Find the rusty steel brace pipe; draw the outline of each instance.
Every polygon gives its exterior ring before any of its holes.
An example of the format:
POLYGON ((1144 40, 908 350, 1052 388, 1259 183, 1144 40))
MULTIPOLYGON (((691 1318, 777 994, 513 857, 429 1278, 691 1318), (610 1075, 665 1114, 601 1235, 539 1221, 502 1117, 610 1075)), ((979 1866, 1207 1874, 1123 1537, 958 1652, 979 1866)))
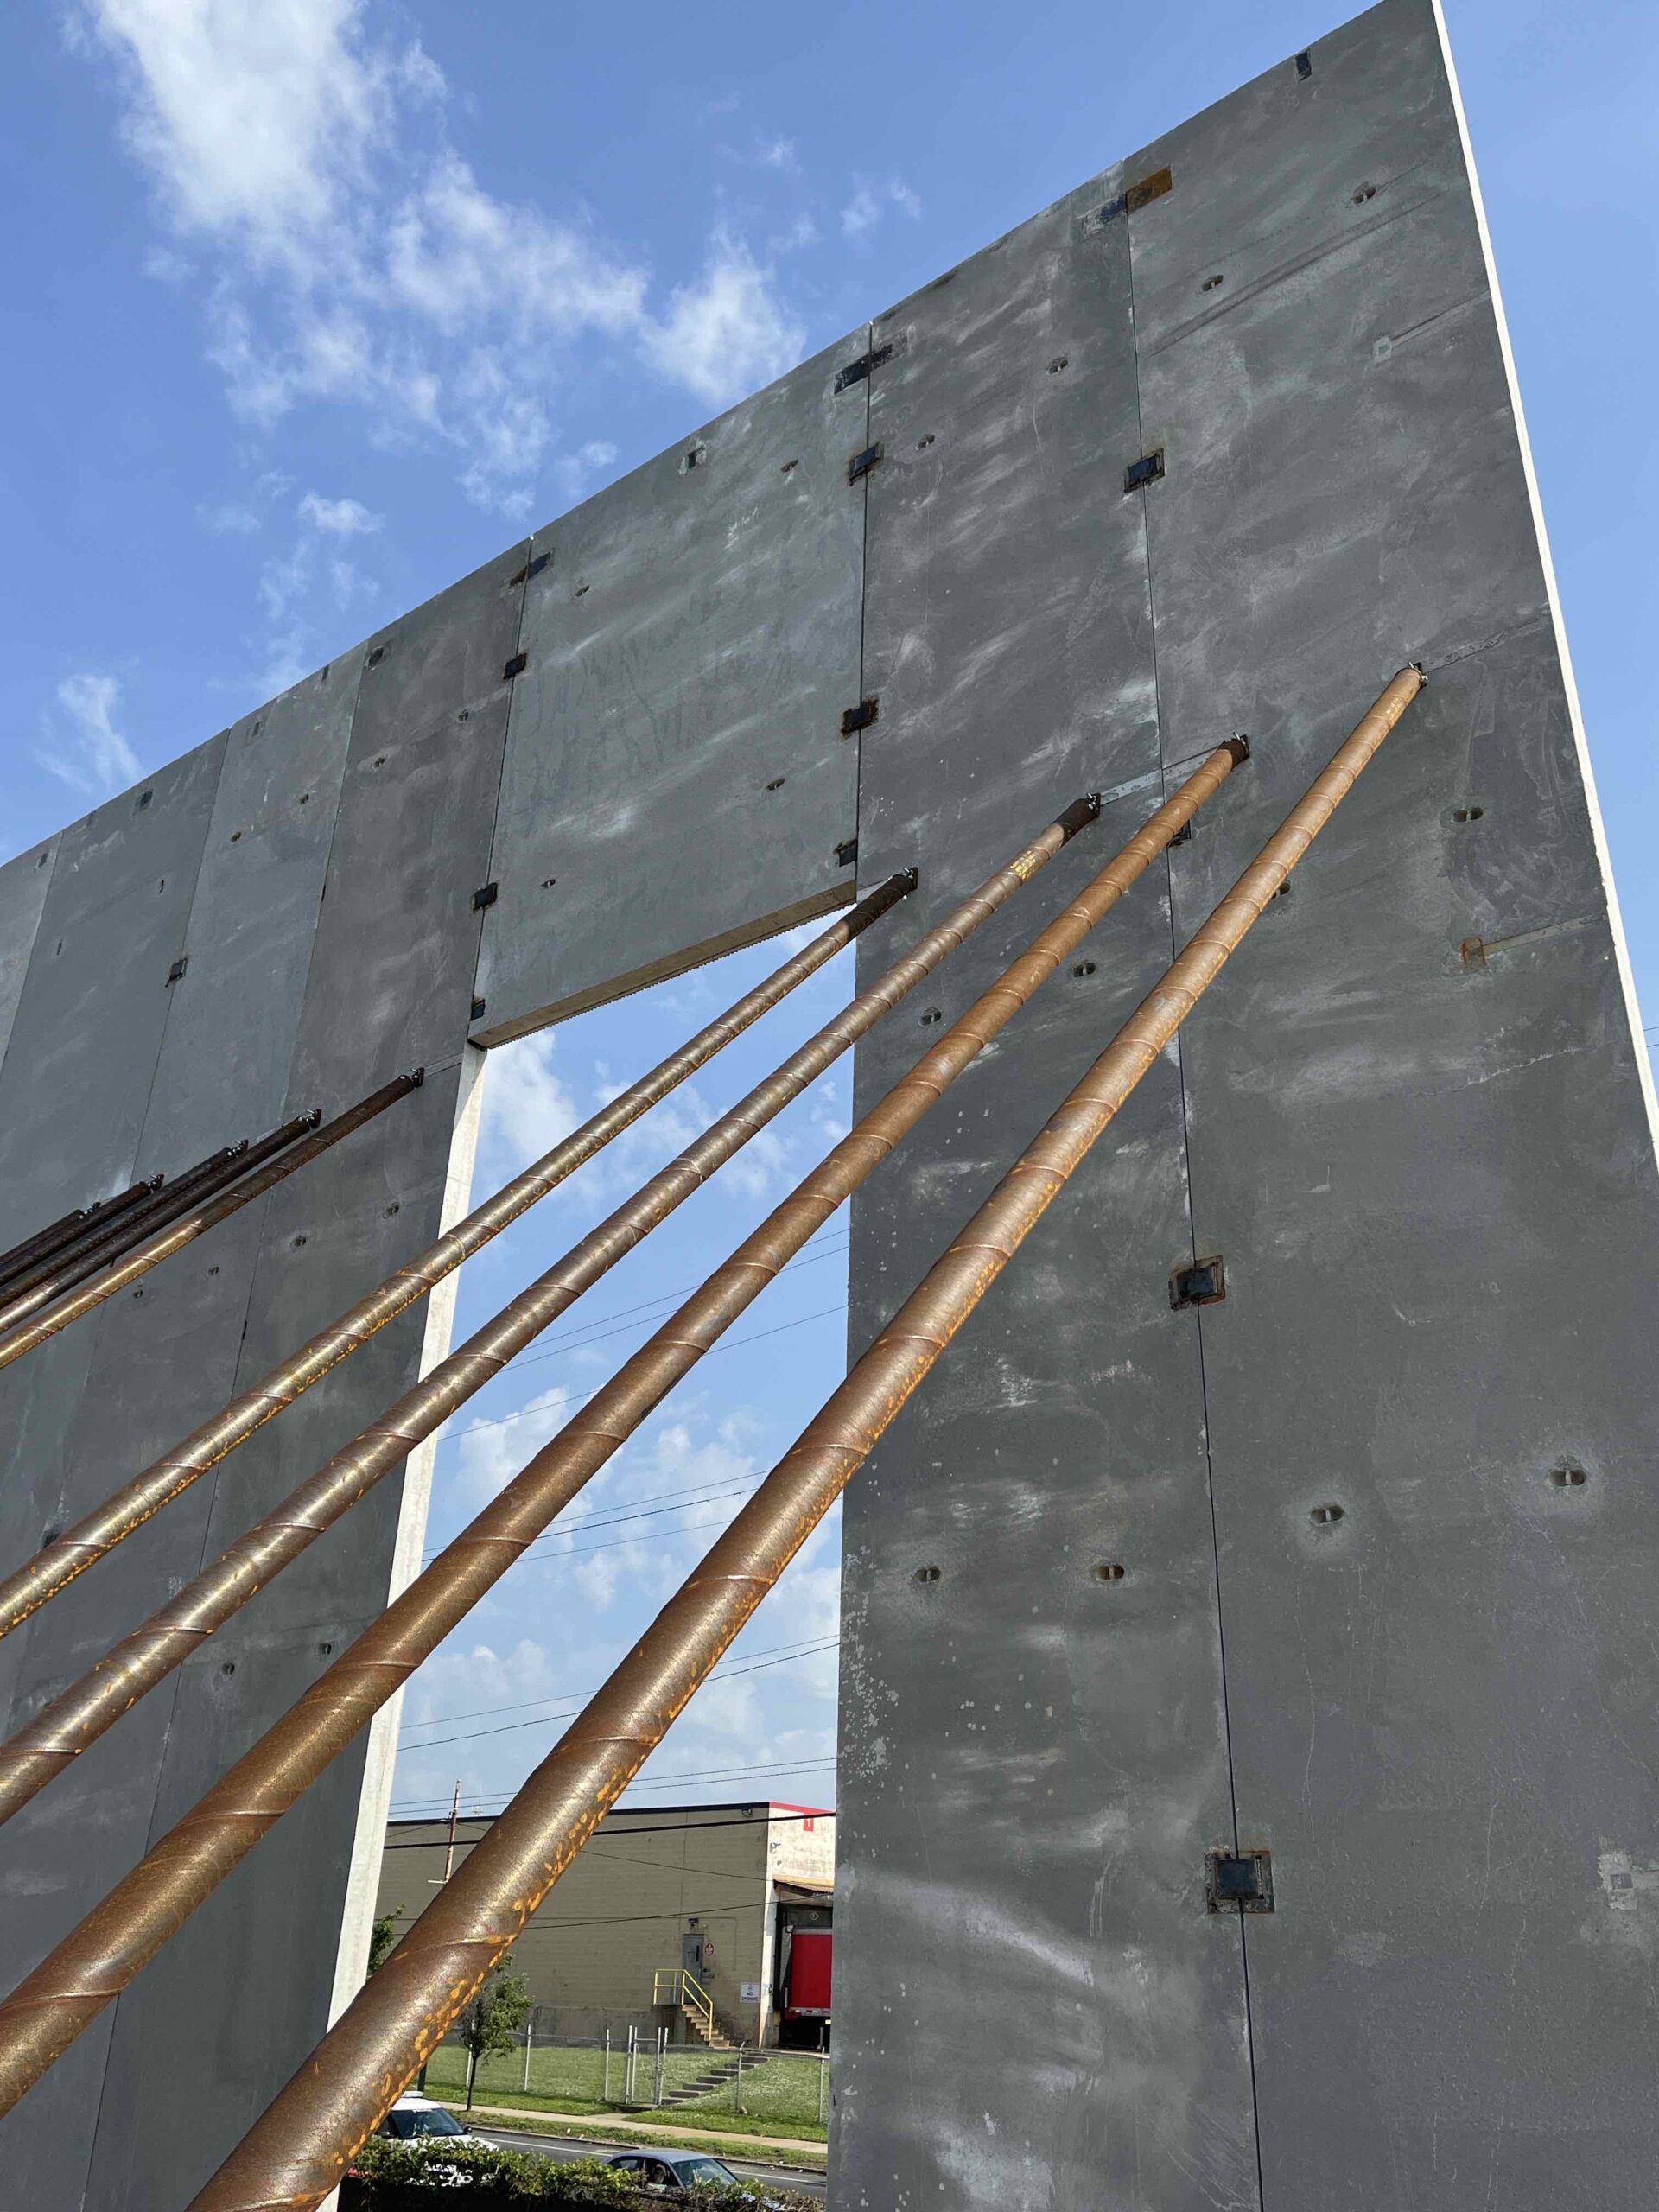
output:
MULTIPOLYGON (((1217 753, 890 1094, 588 1404, 579 1434, 567 1429, 448 1548, 0 2008, 0 2111, 8 2108, 156 1951, 542 1531, 552 1516, 877 1163, 1158 853, 1230 771, 1241 747, 1229 745, 1217 753)), ((1093 802, 1083 802, 1004 874, 1014 875, 1065 826, 1092 819, 1093 802)))
MULTIPOLYGON (((19 1274, 0 1297, 0 1335, 124 1252, 128 1251, 199 1197, 223 1185, 227 1164, 247 1155, 246 1139, 215 1152, 174 1182, 160 1175, 140 1203, 116 1220, 89 1224, 86 1235, 67 1249, 42 1258, 19 1274)), ((288 1125, 288 1133, 276 1132, 281 1142, 290 1142, 316 1123, 315 1118, 288 1125)))
POLYGON ((163 1459, 153 1463, 0 1584, 1 1638, 291 1404, 380 1329, 417 1301, 769 1011, 906 895, 910 880, 897 875, 875 888, 696 1035, 407 1263, 191 1433, 163 1459))
MULTIPOLYGON (((0 1370, 116 1295, 122 1289, 361 1128, 422 1084, 423 1070, 399 1076, 319 1128, 317 1112, 303 1118, 313 1132, 221 1193, 202 1198, 173 1223, 159 1230, 90 1281, 68 1292, 47 1309, 0 1338, 0 1370)), ((48 1560, 55 1545, 40 1554, 31 1566, 48 1560)))
MULTIPOLYGON (((524 1344, 614 1256, 633 1214, 657 1211, 654 1184, 621 1210, 242 1537, 207 1569, 0 1746, 0 1823, 10 1817, 352 1506, 524 1344)), ((519 1478, 514 1498, 533 1492, 531 1510, 543 1522, 585 1483, 703 1351, 821 1226, 874 1163, 868 1119, 607 1383, 519 1478)), ((1219 748, 989 992, 947 1033, 882 1107, 888 1149, 1129 886, 1228 774, 1238 747, 1219 748)), ((676 1164, 658 1182, 684 1183, 676 1164)), ((713 1130, 694 1149, 709 1149, 713 1130)))
POLYGON ((109 1199, 71 1211, 10 1249, 0 1262, 0 1290, 9 1293, 20 1276, 44 1261, 84 1243, 98 1235, 116 1218, 143 1201, 166 1180, 159 1173, 142 1180, 109 1199))
POLYGON ((24 1319, 58 1299, 183 1216, 299 1141, 321 1121, 321 1113, 315 1110, 287 1122, 251 1145, 245 1138, 217 1151, 172 1182, 158 1177, 152 1196, 124 1220, 110 1225, 85 1243, 37 1268, 10 1287, 0 1307, 0 1341, 24 1319))
POLYGON ((188 2212, 308 2212, 335 2186, 352 2157, 580 1850, 1211 984, 1421 686, 1417 670, 1402 671, 1139 1008, 930 1271, 760 1488, 249 2134, 193 2201, 188 2212))

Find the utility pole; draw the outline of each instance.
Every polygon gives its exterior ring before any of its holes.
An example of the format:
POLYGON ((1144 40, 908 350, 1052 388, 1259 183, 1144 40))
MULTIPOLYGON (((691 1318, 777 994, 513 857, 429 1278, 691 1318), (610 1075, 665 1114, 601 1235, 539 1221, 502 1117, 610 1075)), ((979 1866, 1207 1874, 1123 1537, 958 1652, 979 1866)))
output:
MULTIPOLYGON (((443 1872, 440 1878, 429 1878, 429 1885, 443 1886, 453 1874, 459 1811, 460 1780, 458 1777, 455 1782, 448 1818, 448 1836, 443 1872)), ((423 2061, 416 2082, 416 2091, 424 2094, 427 2086, 427 2062, 423 2061)))
POLYGON ((438 1885, 447 1884, 453 1872, 459 1808, 460 1781, 457 1777, 453 1795, 448 1823, 448 1834, 443 1874, 438 1885))

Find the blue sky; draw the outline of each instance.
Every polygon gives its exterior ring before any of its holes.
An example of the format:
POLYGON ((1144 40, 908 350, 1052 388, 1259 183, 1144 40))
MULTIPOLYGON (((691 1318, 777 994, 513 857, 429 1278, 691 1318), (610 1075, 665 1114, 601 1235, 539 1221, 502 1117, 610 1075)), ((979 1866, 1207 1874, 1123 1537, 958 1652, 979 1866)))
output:
MULTIPOLYGON (((8 10, 0 29, 10 327, 0 363, 5 412, 5 855, 178 753, 1163 129, 1332 28, 1325 5, 995 8, 943 4, 504 9, 420 0, 92 0, 8 10)), ((1646 642, 1657 630, 1651 543, 1659 19, 1648 5, 1453 0, 1449 13, 1639 986, 1659 957, 1659 898, 1646 857, 1656 788, 1646 642)), ((579 1520, 519 1570, 413 1688, 399 1801, 505 1790, 554 1739, 560 1694, 592 1688, 840 1371, 845 1236, 830 1230, 766 1300, 587 1497, 579 1520)), ((702 1195, 490 1392, 441 1446, 432 1535, 446 1537, 552 1428, 561 1392, 588 1390, 824 1148, 845 1116, 846 1070, 797 1107, 736 1176, 702 1195)), ((829 1802, 833 1734, 835 1530, 828 1529, 751 1630, 651 1770, 695 1797, 779 1795, 829 1802)), ((779 957, 768 948, 512 1048, 493 1067, 480 1175, 496 1182, 779 957)), ((471 1327, 841 1001, 842 962, 465 1274, 458 1326, 471 1327)))

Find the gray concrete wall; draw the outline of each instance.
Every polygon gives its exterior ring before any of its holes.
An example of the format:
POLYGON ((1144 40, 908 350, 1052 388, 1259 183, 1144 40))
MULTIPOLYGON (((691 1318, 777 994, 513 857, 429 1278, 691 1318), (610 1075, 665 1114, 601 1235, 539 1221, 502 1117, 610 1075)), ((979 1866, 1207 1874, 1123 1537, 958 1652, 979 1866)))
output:
MULTIPOLYGON (((425 1064, 414 1098, 0 1379, 0 1560, 19 1560, 431 1237, 462 1205, 486 1046, 764 935, 913 862, 922 887, 860 950, 867 974, 1079 791, 1108 793, 1103 820, 859 1055, 868 1103, 1096 866, 1192 757, 1242 727, 1251 763, 855 1206, 853 1348, 887 1318, 1402 659, 1422 658, 1433 682, 1300 873, 853 1489, 848 1504, 833 2202, 1060 2212, 1634 2205, 1650 2193, 1656 1510, 1641 1483, 1652 1388, 1641 1331, 1658 1243, 1649 1102, 1462 128, 1430 0, 1392 0, 1145 150, 0 874, 0 1246, 87 1198, 425 1064), (1272 1917, 1206 1915, 1204 1851, 1234 1840, 1274 1852, 1272 1917), (1172 1313, 1170 1269, 1222 1249, 1227 1302, 1172 1313), (1165 476, 1126 496, 1124 466, 1157 446, 1165 476), (1128 212, 1118 195, 1166 166, 1171 188, 1128 212)), ((358 1985, 390 1784, 392 1708, 0 2130, 19 2198, 49 2212, 184 2202, 358 1985)), ((12 1824, 0 1847, 0 1974, 25 1972, 361 1628, 418 1559, 430 1461, 418 1456, 12 1824)), ((0 1647, 0 1717, 19 1721, 378 1411, 448 1343, 451 1298, 401 1322, 0 1647)))
POLYGON ((868 382, 836 391, 837 370, 868 344, 861 330, 537 534, 524 596, 525 671, 518 678, 492 871, 500 894, 486 916, 477 1038, 491 1045, 686 968, 851 899, 855 874, 835 849, 856 834, 858 740, 842 736, 842 713, 858 703, 864 497, 848 484, 848 460, 865 444, 868 382))
MULTIPOLYGON (((1096 973, 1061 982, 854 1206, 854 1345, 868 1338, 1146 986, 1173 939, 1184 940, 1395 665, 1421 658, 1432 687, 847 1501, 835 2204, 1064 2209, 1635 2206, 1651 2193, 1653 2120, 1653 1573, 1659 1518, 1645 1471, 1655 1412, 1643 1325, 1658 1246, 1651 1126, 1481 232, 1434 15, 1421 0, 1391 0, 1119 167, 875 325, 912 343, 874 382, 871 427, 893 457, 871 490, 867 638, 885 715, 861 795, 873 865, 915 838, 931 905, 972 880, 1010 818, 1249 730, 1255 757, 1093 948, 1096 973), (1273 1916, 1205 1915, 1204 1851, 1233 1842, 1273 1851, 1273 1916), (1178 1261, 1219 1249, 1230 1281, 1224 1305, 1173 1313, 1165 1284, 1178 1261), (1078 218, 1166 165, 1171 191, 1100 227, 1078 218), (1125 501, 1115 470, 1160 446, 1166 477, 1125 501), (930 589, 948 545, 953 591, 930 589)), ((925 1041, 903 1018, 861 1056, 860 1097, 871 1100, 925 1041)), ((1003 949, 982 942, 939 984, 948 1014, 1003 949)))

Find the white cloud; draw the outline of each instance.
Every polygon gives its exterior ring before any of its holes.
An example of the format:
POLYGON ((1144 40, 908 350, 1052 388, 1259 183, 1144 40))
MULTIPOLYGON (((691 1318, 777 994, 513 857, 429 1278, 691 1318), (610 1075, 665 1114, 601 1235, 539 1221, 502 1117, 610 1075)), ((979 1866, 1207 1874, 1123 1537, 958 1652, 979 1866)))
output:
POLYGON ((269 560, 261 572, 258 587, 260 600, 273 623, 281 624, 288 619, 296 605, 309 589, 314 571, 315 552, 309 543, 301 538, 287 555, 269 560))
POLYGON ((186 232, 234 233, 254 255, 296 266, 338 221, 346 187, 362 178, 369 156, 385 134, 398 90, 420 79, 418 48, 402 60, 372 50, 360 38, 360 0, 92 0, 86 12, 92 28, 123 64, 130 103, 126 128, 129 143, 154 175, 177 226, 186 232))
POLYGON ((81 672, 65 677, 57 687, 57 702, 68 723, 68 750, 64 749, 61 723, 48 723, 47 745, 36 753, 41 765, 75 791, 90 795, 109 793, 135 781, 142 772, 138 758, 125 737, 114 727, 120 698, 119 683, 111 677, 81 672))
POLYGON ((755 1200, 763 1200, 780 1192, 795 1154, 795 1143, 774 1125, 760 1130, 721 1172, 722 1184, 755 1200))
POLYGON ((378 531, 385 519, 353 498, 328 499, 309 491, 299 501, 298 512, 302 518, 320 532, 343 537, 378 531))
MULTIPOLYGON (((570 458, 554 461, 556 385, 572 347, 586 338, 626 345, 652 370, 716 405, 791 365, 802 351, 804 328, 779 301, 771 273, 734 238, 718 233, 701 276, 671 290, 665 313, 653 314, 639 257, 614 249, 588 220, 494 194, 448 140, 446 80, 417 44, 396 44, 375 30, 365 0, 82 0, 83 44, 114 58, 126 98, 126 138, 154 180, 163 219, 194 251, 151 257, 173 282, 203 285, 208 350, 238 416, 267 430, 298 405, 326 402, 365 409, 377 443, 450 448, 467 496, 518 520, 529 512, 545 467, 567 489, 570 458)), ((762 163, 783 169, 794 156, 779 137, 761 147, 762 163)))
POLYGON ((514 1414, 489 1421, 480 1420, 461 1432, 458 1451, 460 1484, 473 1510, 478 1510, 495 1497, 561 1427, 569 1393, 561 1385, 537 1394, 514 1414))
POLYGON ((147 249, 141 264, 143 273, 156 282, 176 285, 185 281, 191 273, 191 264, 187 256, 170 246, 157 245, 147 249))
POLYGON ((677 1743, 683 1747, 686 1733, 693 1732, 737 1738, 748 1744, 760 1731, 760 1696, 752 1677, 738 1676, 709 1681, 695 1694, 677 1727, 677 1743))
POLYGON ((780 306, 772 292, 768 277, 740 240, 723 232, 716 235, 707 264, 696 283, 674 289, 666 319, 645 331, 645 355, 663 373, 683 384, 700 399, 718 406, 785 372, 800 359, 805 328, 780 306))
POLYGON ((580 1121, 575 1099, 567 1082, 554 1067, 557 1033, 541 1031, 502 1047, 489 1055, 480 1128, 480 1156, 491 1186, 517 1174, 568 1136, 580 1121))
POLYGON ((842 209, 841 219, 843 234, 849 238, 858 238, 874 228, 880 219, 880 204, 868 187, 861 184, 856 187, 852 198, 842 209))
POLYGON ((802 251, 819 242, 821 235, 816 222, 809 213, 803 212, 797 214, 787 229, 772 240, 773 250, 780 252, 802 251))
POLYGON ((713 1437, 707 1434, 707 1416, 696 1408, 666 1418, 616 1455, 563 1513, 531 1558, 575 1585, 587 1614, 597 1619, 620 1597, 631 1609, 645 1601, 654 1610, 676 1587, 742 1502, 737 1491, 753 1482, 760 1470, 754 1454, 741 1447, 739 1429, 724 1421, 713 1437), (667 1510, 631 1527, 613 1522, 590 1532, 583 1524, 589 1516, 622 1515, 634 1498, 685 1497, 683 1510, 667 1510))
POLYGON ((589 489, 595 476, 613 466, 618 458, 618 448, 609 441, 590 440, 584 442, 575 454, 559 456, 555 464, 555 474, 562 496, 568 505, 582 498, 589 489))
POLYGON ((251 534, 262 527, 263 517, 250 505, 231 501, 202 511, 201 518, 205 527, 216 535, 251 534))
POLYGON ((901 178, 894 175, 879 190, 862 179, 855 179, 852 196, 842 208, 841 217, 842 233, 850 239, 865 236, 878 226, 887 206, 895 206, 912 220, 920 220, 923 207, 918 194, 901 178))
MULTIPOLYGON (((397 1788, 400 1798, 447 1796, 457 1772, 466 1789, 496 1794, 512 1789, 569 1719, 569 1707, 537 1723, 535 1702, 564 1702, 601 1683, 763 1473, 779 1442, 759 1409, 741 1404, 725 1412, 692 1394, 614 1457, 576 1497, 511 1578, 410 1683, 407 1717, 415 1734, 461 1735, 469 1721, 481 1732, 478 1740, 404 1744, 397 1788)), ((727 1662, 729 1671, 699 1692, 650 1766, 655 1780, 720 1767, 747 1769, 834 1757, 840 1509, 815 1530, 727 1662), (828 1644, 774 1667, 769 1659, 782 1644, 828 1644)), ((465 1510, 495 1495, 562 1418, 550 1392, 502 1426, 461 1433, 465 1510)), ((828 1795, 828 1773, 779 1782, 778 1795, 794 1800, 828 1795)))
POLYGON ((560 1679, 546 1647, 532 1638, 521 1637, 504 1656, 487 1643, 474 1643, 468 1648, 445 1647, 426 1662, 411 1680, 406 1693, 404 1726, 416 1727, 448 1713, 467 1712, 488 1706, 560 1697, 570 1685, 560 1679))
POLYGON ((480 187, 470 166, 447 150, 391 216, 386 239, 386 272, 399 297, 447 334, 486 321, 504 308, 519 322, 570 333, 588 326, 616 333, 634 327, 643 311, 645 278, 639 270, 611 263, 594 241, 570 226, 552 221, 532 207, 502 202, 480 187))
POLYGON ((794 141, 779 137, 760 143, 755 156, 758 165, 792 173, 799 169, 794 141))
MULTIPOLYGON (((370 588, 354 561, 344 556, 344 542, 378 531, 384 519, 352 498, 330 499, 309 491, 298 500, 296 511, 302 527, 284 552, 273 552, 262 567, 257 585, 258 596, 270 624, 258 682, 270 696, 301 679, 317 658, 314 594, 324 591, 338 610, 350 607, 370 588)), ((238 518, 217 526, 257 530, 261 519, 256 509, 230 510, 238 518)), ((255 486, 270 498, 281 497, 289 487, 281 477, 268 477, 255 486)))
POLYGON ((539 395, 521 386, 503 355, 480 347, 468 356, 454 382, 463 446, 470 457, 460 480, 467 496, 480 505, 499 509, 512 519, 522 520, 529 511, 533 485, 551 438, 552 426, 546 405, 539 395))

